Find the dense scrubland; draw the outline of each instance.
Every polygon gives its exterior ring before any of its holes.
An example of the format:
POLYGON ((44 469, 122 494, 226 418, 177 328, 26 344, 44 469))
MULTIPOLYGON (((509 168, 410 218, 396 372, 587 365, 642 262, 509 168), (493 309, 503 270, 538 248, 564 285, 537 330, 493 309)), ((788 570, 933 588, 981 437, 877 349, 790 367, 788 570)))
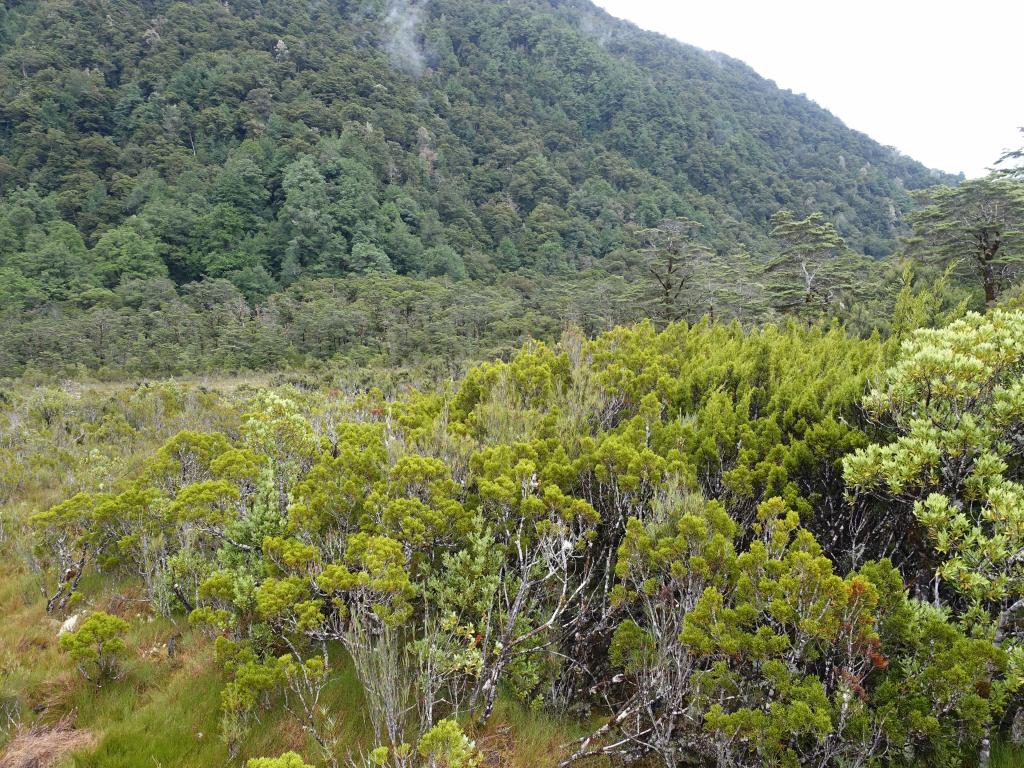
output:
POLYGON ((311 764, 421 765, 540 764, 646 756, 669 765, 974 765, 991 742, 1006 764, 1021 672, 1018 633, 1024 506, 1018 472, 1024 313, 1001 308, 885 340, 852 338, 841 328, 676 323, 659 332, 649 322, 596 337, 568 331, 556 345, 530 344, 508 361, 475 365, 459 383, 391 393, 283 380, 11 387, 4 395, 4 672, 2 698, 9 734, 70 717, 95 740, 74 759, 80 765, 206 765, 293 750, 311 764), (79 622, 58 640, 57 626, 70 614, 79 622))

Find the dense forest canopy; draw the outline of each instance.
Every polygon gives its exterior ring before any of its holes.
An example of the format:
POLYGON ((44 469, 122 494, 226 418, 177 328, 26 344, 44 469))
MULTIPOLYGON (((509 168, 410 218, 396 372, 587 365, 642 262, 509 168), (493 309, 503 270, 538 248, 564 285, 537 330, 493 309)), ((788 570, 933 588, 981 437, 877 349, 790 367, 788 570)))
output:
MULTIPOLYGON (((527 337, 525 316, 538 301, 563 308, 552 320, 588 324, 590 284, 581 271, 634 286, 621 303, 634 306, 648 276, 635 233, 683 216, 697 223, 700 242, 733 268, 725 292, 756 282, 759 265, 775 252, 768 220, 782 207, 800 217, 822 213, 853 252, 879 258, 893 252, 911 206, 910 191, 951 180, 853 131, 805 98, 779 90, 740 62, 637 30, 588 4, 547 2, 152 2, 48 0, 5 4, 0 19, 0 303, 6 326, 0 345, 0 372, 11 374, 41 363, 36 349, 62 347, 62 360, 95 369, 175 372, 213 367, 201 352, 162 356, 160 368, 139 359, 136 347, 152 346, 151 332, 187 338, 206 331, 185 317, 206 310, 188 296, 235 289, 227 303, 262 308, 269 297, 305 281, 375 274, 491 285, 513 309, 514 327, 488 326, 490 353, 527 337), (130 338, 108 344, 111 316, 130 338), (87 347, 110 349, 105 360, 87 347), (222 288, 185 288, 217 281, 222 288)), ((755 296, 731 295, 715 303, 722 314, 764 316, 755 296)), ((282 365, 282 354, 245 351, 243 365, 282 365)), ((594 330, 640 317, 610 313, 594 330)), ((289 354, 318 354, 300 342, 289 354)), ((273 335, 293 335, 287 318, 273 335)))

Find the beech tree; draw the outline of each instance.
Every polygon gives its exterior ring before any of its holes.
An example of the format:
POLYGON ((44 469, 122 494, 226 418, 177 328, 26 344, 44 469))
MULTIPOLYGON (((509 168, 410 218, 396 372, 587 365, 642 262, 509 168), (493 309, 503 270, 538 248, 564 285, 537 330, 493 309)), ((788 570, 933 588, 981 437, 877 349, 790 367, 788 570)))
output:
POLYGON ((819 213, 814 213, 803 219, 797 219, 791 211, 783 209, 772 216, 770 234, 779 245, 779 255, 764 266, 764 273, 772 279, 769 289, 774 305, 781 310, 794 312, 805 317, 809 321, 829 311, 840 299, 843 290, 849 287, 852 276, 852 265, 849 260, 847 245, 832 223, 819 213))
POLYGON ((28 521, 35 533, 35 554, 38 559, 41 591, 46 598, 46 610, 51 613, 65 610, 77 596, 78 586, 88 569, 94 567, 108 545, 114 538, 114 531, 103 522, 108 511, 112 511, 110 494, 92 494, 81 492, 51 508, 33 515, 28 521), (51 588, 47 586, 46 579, 51 573, 55 583, 51 588))
POLYGON ((955 187, 935 187, 916 194, 922 206, 907 216, 915 234, 908 242, 909 252, 922 262, 945 266, 954 264, 958 273, 970 277, 983 291, 986 304, 992 306, 1001 293, 1020 273, 1024 260, 1024 182, 1010 178, 992 175, 984 178, 968 180, 955 187))
POLYGON ((641 251, 646 269, 654 282, 653 316, 662 324, 679 320, 687 314, 684 299, 690 298, 687 292, 696 278, 699 268, 712 258, 712 250, 696 238, 701 224, 685 217, 663 220, 657 227, 641 230, 636 234, 642 245, 641 251))

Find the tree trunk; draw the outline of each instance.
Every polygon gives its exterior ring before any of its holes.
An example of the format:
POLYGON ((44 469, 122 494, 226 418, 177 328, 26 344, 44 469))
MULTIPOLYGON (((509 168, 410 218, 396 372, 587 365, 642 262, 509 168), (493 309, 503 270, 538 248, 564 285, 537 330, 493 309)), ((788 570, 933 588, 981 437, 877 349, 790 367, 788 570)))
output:
POLYGON ((981 271, 985 294, 986 306, 991 307, 995 304, 998 286, 994 268, 992 263, 998 249, 998 245, 986 248, 981 258, 981 271))
POLYGON ((997 295, 995 282, 991 274, 991 268, 987 266, 984 285, 985 293, 986 306, 991 307, 995 304, 997 295))

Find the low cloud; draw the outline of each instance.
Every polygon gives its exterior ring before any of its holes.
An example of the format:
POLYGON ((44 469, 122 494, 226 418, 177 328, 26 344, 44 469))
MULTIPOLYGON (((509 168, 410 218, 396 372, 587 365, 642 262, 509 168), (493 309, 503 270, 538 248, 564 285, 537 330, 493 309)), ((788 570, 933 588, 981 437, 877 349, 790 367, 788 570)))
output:
POLYGON ((416 76, 421 75, 425 67, 425 55, 418 41, 418 32, 422 19, 422 8, 413 0, 389 0, 384 23, 384 33, 385 49, 393 66, 409 74, 416 76))

